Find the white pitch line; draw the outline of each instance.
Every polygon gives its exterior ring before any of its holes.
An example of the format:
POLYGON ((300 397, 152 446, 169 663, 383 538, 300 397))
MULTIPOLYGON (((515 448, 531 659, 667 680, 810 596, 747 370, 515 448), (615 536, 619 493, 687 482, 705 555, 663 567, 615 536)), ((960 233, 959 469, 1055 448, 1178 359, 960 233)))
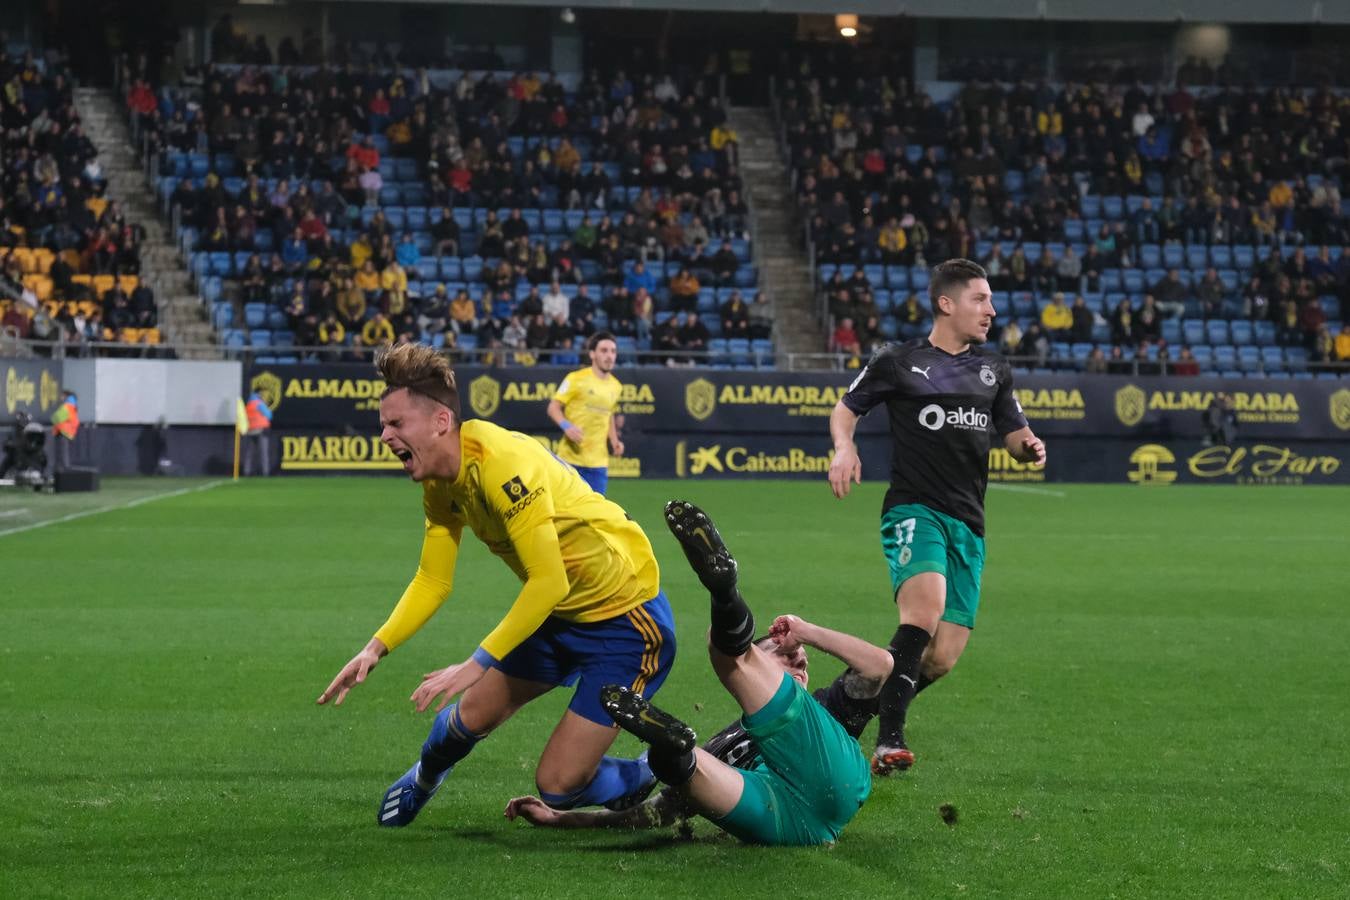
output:
POLYGON ((990 482, 988 487, 1012 492, 1040 495, 1061 498, 1065 498, 1067 494, 1061 491, 1024 485, 995 482, 990 482))
POLYGON ((0 511, 0 518, 11 518, 21 516, 26 514, 30 511, 26 508, 21 508, 17 509, 0 511))
POLYGON ((128 509, 151 502, 210 489, 229 482, 222 480, 217 480, 206 484, 138 498, 126 502, 70 514, 62 517, 4 530, 0 530, 0 537, 21 533, 67 522, 107 512, 128 509))

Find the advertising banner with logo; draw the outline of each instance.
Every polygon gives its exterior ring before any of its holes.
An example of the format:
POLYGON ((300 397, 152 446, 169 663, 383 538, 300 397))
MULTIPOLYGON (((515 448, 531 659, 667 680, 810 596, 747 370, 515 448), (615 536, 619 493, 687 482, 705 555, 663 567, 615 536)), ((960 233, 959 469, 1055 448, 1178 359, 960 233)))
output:
POLYGON ((1200 437, 1204 434, 1203 415, 1220 391, 1230 395, 1240 439, 1330 440, 1350 438, 1350 390, 1343 381, 1156 377, 1152 378, 1029 376, 1019 379, 1014 391, 1032 427, 1042 436, 1073 435, 1137 437, 1200 437))
MULTIPOLYGON (((1015 385, 1016 396, 1033 428, 1044 437, 1201 438, 1203 413, 1221 390, 1231 395, 1240 439, 1317 440, 1350 438, 1350 388, 1337 381, 1193 378, 1124 378, 1100 376, 1020 376, 1015 385)), ((633 369, 616 373, 624 385, 619 410, 625 417, 625 439, 637 433, 827 435, 829 413, 857 373, 806 373, 706 370, 633 369)), ((375 431, 382 384, 369 365, 342 364, 255 367, 247 372, 245 389, 258 390, 274 410, 276 427, 375 431)), ((545 408, 568 369, 546 366, 491 369, 467 366, 457 369, 464 416, 485 418, 519 431, 549 431, 545 408)), ((887 434, 886 412, 879 408, 861 421, 859 434, 887 434)))
POLYGON ((4 376, 0 384, 0 423, 8 425, 13 423, 17 412, 26 412, 39 422, 45 423, 50 421, 51 416, 62 399, 60 392, 62 385, 62 362, 46 360, 20 360, 2 359, 0 363, 0 375, 4 376))
MULTIPOLYGON (((1251 441, 1232 447, 1204 447, 1198 439, 1145 440, 1089 437, 1051 443, 1048 464, 1042 467, 1018 462, 1000 445, 989 453, 989 483, 1025 485, 1083 482, 1163 486, 1173 484, 1350 484, 1350 443, 1322 441, 1251 441)), ((609 460, 612 479, 644 477, 699 479, 740 478, 825 480, 833 450, 828 440, 818 435, 804 436, 735 433, 682 435, 652 431, 626 438, 626 456, 609 460)), ((373 433, 336 433, 311 430, 277 429, 281 472, 299 474, 384 472, 401 474, 401 464, 373 433)), ((862 435, 858 442, 866 481, 886 480, 890 461, 889 438, 879 435, 862 435)), ((554 433, 529 432, 543 444, 556 452, 559 439, 554 433)))

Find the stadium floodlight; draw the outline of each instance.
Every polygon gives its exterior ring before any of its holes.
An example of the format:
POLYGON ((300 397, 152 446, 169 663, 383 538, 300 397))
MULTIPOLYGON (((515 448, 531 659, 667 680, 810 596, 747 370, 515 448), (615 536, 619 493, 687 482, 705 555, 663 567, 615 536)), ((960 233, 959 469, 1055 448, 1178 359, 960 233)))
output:
POLYGON ((841 36, 848 39, 856 37, 858 33, 858 16, 855 14, 837 14, 835 17, 835 24, 838 29, 841 36))
POLYGON ((563 23, 569 25, 574 24, 576 20, 576 15, 571 7, 564 7, 560 13, 560 18, 563 23))

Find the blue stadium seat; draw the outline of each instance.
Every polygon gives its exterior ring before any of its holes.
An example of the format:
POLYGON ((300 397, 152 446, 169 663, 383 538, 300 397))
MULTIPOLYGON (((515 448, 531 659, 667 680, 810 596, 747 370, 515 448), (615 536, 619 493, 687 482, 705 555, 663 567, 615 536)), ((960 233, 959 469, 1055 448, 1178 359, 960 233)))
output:
POLYGON ((1170 344, 1177 344, 1182 342, 1182 333, 1181 322, 1175 319, 1166 319, 1161 324, 1161 335, 1163 340, 1170 344))
POLYGON ((1210 261, 1213 266, 1220 269, 1228 269, 1234 267, 1234 256, 1233 249, 1226 245, 1216 244, 1210 248, 1210 261))
POLYGON ((1204 321, 1193 319, 1187 319, 1182 322, 1182 331, 1184 343, 1193 346, 1199 344, 1206 343, 1205 336, 1204 321))
MULTIPOLYGON (((1081 198, 1080 211, 1084 219, 1097 219, 1102 217, 1103 209, 1103 202, 1100 196, 1092 195, 1088 195, 1081 198)), ((1095 228, 1091 233, 1095 235, 1095 228)))
POLYGON ((1217 345, 1230 343, 1230 333, 1229 324, 1226 320, 1216 319, 1212 319, 1205 322, 1205 336, 1208 343, 1217 345))
MULTIPOLYGON (((1230 329, 1232 342, 1241 347, 1245 345, 1252 345, 1254 342, 1254 329, 1251 322, 1244 320, 1236 320, 1231 323, 1230 329)), ((1255 345, 1251 349, 1256 350, 1255 345)))
POLYGON ((1137 269, 1125 269, 1122 274, 1123 290, 1130 295, 1138 295, 1142 294, 1147 290, 1144 273, 1137 269))
POLYGON ((249 345, 256 347, 269 347, 272 343, 272 334, 269 330, 263 329, 254 329, 249 332, 249 345))
POLYGON ((1124 205, 1122 199, 1117 196, 1105 196, 1102 201, 1102 213, 1105 218, 1109 220, 1121 220, 1124 216, 1124 205))
POLYGON ((247 303, 244 307, 245 326, 250 329, 260 329, 266 327, 267 312, 267 308, 266 304, 260 303, 247 303))
POLYGON ((1263 346, 1267 346, 1274 345, 1276 341, 1276 328, 1273 322, 1266 320, 1259 320, 1253 323, 1253 329, 1254 339, 1257 344, 1263 346))
POLYGON ((1101 287, 1104 292, 1108 293, 1124 291, 1124 284, 1121 270, 1117 269, 1104 269, 1101 274, 1101 287))
POLYGON ((1162 249, 1159 245, 1153 244, 1142 244, 1139 248, 1139 264, 1146 268, 1156 268, 1162 265, 1162 249))
POLYGON ((234 308, 232 303, 221 301, 211 302, 211 321, 214 328, 219 331, 223 331, 229 328, 233 323, 234 308))
POLYGON ((1208 249, 1205 245, 1191 245, 1186 248, 1185 260, 1186 258, 1186 265, 1192 269, 1198 269, 1203 270, 1209 266, 1208 249))
POLYGON ((1240 270, 1245 272, 1251 270, 1255 265, 1255 248, 1250 245, 1234 245, 1232 249, 1233 255, 1233 264, 1240 270))
POLYGON ((1163 265, 1167 268, 1181 268, 1185 263, 1185 248, 1180 244, 1176 242, 1169 242, 1163 246, 1163 265))
POLYGON ((889 288, 893 290, 908 290, 910 285, 909 271, 908 267, 892 265, 886 267, 886 283, 889 288))
POLYGON ((910 290, 921 293, 927 290, 929 283, 930 274, 928 268, 921 266, 915 266, 910 268, 910 290))

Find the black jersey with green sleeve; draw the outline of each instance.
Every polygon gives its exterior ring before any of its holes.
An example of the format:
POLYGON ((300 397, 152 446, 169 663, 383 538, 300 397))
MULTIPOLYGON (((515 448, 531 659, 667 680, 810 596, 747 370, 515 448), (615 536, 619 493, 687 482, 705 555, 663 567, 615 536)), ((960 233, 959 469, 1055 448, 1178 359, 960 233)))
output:
POLYGON ((1028 423, 1014 394, 1011 368, 1003 357, 975 346, 960 354, 950 354, 922 338, 880 347, 841 400, 845 406, 860 417, 884 402, 889 417, 892 445, 890 487, 885 496, 883 511, 899 504, 920 503, 965 522, 978 536, 984 534, 984 496, 986 491, 991 430, 1001 436, 1024 428, 1028 423))

